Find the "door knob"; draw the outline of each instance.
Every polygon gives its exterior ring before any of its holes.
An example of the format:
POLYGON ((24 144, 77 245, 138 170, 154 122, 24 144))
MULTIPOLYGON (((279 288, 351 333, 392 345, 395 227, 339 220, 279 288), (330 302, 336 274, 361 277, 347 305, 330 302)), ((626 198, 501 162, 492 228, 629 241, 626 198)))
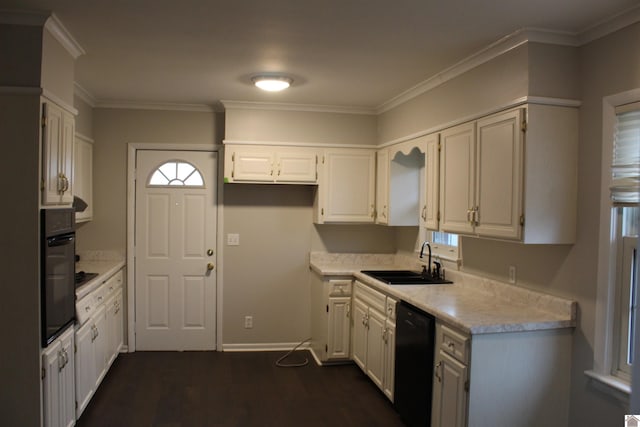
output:
POLYGON ((208 249, 207 251, 207 255, 210 256, 211 256, 215 253, 214 252, 212 249, 208 249))
POLYGON ((208 271, 212 271, 214 268, 214 264, 212 263, 208 263, 207 265, 207 269, 208 271))

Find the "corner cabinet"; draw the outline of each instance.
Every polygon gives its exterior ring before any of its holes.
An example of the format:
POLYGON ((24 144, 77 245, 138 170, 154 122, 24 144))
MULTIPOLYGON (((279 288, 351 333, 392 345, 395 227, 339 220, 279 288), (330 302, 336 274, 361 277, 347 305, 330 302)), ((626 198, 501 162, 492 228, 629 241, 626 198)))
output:
POLYGON ((440 174, 440 189, 441 231, 539 244, 566 244, 575 242, 577 183, 577 112, 576 108, 530 104, 523 108, 517 108, 441 131, 440 174))
POLYGON ((312 336, 311 349, 316 360, 321 364, 337 362, 344 362, 350 360, 350 327, 352 282, 351 278, 337 279, 323 278, 315 274, 311 274, 311 298, 312 316, 311 320, 312 336))
POLYGON ((41 179, 42 205, 71 205, 73 201, 73 167, 74 153, 75 119, 73 115, 52 102, 42 100, 42 175, 41 179))
POLYGON ((319 165, 319 181, 314 203, 314 222, 319 224, 326 223, 373 223, 375 219, 375 187, 376 175, 375 162, 376 150, 368 148, 364 149, 348 149, 337 148, 324 150, 319 165))
POLYGON ((301 184, 316 184, 318 180, 317 166, 318 160, 318 152, 315 148, 305 147, 273 146, 239 145, 230 145, 225 145, 225 160, 224 177, 225 183, 278 183, 301 184))
POLYGON ((90 221, 93 217, 93 140, 77 134, 75 135, 74 160, 73 189, 73 194, 83 200, 87 205, 84 211, 76 211, 76 222, 90 221))
POLYGON ((67 427, 75 425, 75 406, 74 331, 74 327, 69 327, 60 337, 55 340, 42 352, 43 410, 44 427, 67 427))
POLYGON ((566 426, 569 422, 569 400, 571 365, 572 328, 478 334, 471 335, 438 319, 436 325, 435 358, 431 425, 435 427, 464 427, 469 426, 524 427, 534 425, 554 427, 566 426), (522 397, 535 395, 534 399, 522 397))

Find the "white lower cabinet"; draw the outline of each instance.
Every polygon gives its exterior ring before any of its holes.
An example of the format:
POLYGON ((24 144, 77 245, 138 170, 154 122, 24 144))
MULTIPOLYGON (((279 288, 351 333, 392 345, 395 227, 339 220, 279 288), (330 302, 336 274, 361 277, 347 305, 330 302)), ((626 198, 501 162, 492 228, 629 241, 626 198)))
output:
POLYGON ((524 427, 534 425, 559 427, 568 425, 572 334, 572 328, 560 329, 476 334, 472 336, 437 320, 436 326, 435 359, 431 426, 437 427, 491 426, 496 427, 524 427))
POLYGON ((80 417, 115 359, 122 346, 123 338, 122 283, 124 273, 120 270, 104 282, 101 286, 78 302, 78 309, 92 313, 76 331, 76 379, 76 420, 80 417))
POLYGON ((317 361, 321 363, 344 362, 349 360, 351 352, 350 326, 351 308, 351 292, 352 282, 351 278, 339 279, 327 279, 312 273, 311 280, 312 319, 311 317, 312 336, 311 349, 317 361))
POLYGON ((392 320, 387 313, 387 300, 394 301, 383 294, 356 281, 354 286, 352 343, 353 349, 352 357, 355 362, 384 393, 393 402, 393 392, 394 386, 393 379, 395 352, 395 315, 392 320))
POLYGON ((64 333, 50 344, 42 353, 43 407, 44 427, 66 427, 75 425, 75 413, 74 350, 74 327, 69 327, 64 333))

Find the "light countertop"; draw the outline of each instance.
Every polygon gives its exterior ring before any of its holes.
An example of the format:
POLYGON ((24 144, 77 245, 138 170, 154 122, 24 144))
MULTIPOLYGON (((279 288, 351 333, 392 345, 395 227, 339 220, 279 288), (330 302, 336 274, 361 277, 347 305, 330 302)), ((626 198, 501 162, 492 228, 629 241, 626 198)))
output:
POLYGON ((81 261, 76 263, 76 272, 83 271, 90 273, 98 273, 98 276, 76 289, 76 298, 79 300, 97 288, 106 280, 126 265, 124 260, 107 260, 103 261, 91 260, 89 261, 81 261))
POLYGON ((399 300, 403 300, 462 330, 472 334, 481 334, 568 328, 576 326, 576 302, 503 283, 493 281, 455 271, 447 271, 447 279, 452 280, 454 284, 430 285, 388 285, 360 272, 362 270, 408 269, 406 265, 393 264, 385 260, 379 264, 369 259, 365 264, 353 263, 348 260, 344 263, 339 260, 315 259, 311 258, 310 268, 321 276, 352 276, 357 280, 383 293, 399 300))

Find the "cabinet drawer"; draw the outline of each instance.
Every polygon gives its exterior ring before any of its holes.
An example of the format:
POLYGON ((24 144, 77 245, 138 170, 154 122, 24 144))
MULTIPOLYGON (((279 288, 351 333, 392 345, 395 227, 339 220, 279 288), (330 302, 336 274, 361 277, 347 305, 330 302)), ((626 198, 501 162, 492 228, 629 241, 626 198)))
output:
POLYGON ((397 301, 391 297, 387 297, 386 300, 386 314, 388 319, 394 322, 395 322, 396 318, 396 307, 397 301))
POLYGON ((440 349, 466 365, 469 361, 469 344, 470 338, 442 324, 438 331, 439 335, 438 340, 440 343, 440 349))
POLYGON ((329 280, 329 296, 332 297, 350 296, 351 292, 352 280, 329 280))
POLYGON ((119 289, 122 288, 123 282, 123 272, 124 271, 120 270, 104 282, 103 286, 103 290, 105 299, 110 297, 113 294, 119 289))
POLYGON ((357 281, 355 282, 354 297, 362 300, 367 303, 370 307, 374 308, 381 313, 386 313, 386 296, 383 294, 357 281))

